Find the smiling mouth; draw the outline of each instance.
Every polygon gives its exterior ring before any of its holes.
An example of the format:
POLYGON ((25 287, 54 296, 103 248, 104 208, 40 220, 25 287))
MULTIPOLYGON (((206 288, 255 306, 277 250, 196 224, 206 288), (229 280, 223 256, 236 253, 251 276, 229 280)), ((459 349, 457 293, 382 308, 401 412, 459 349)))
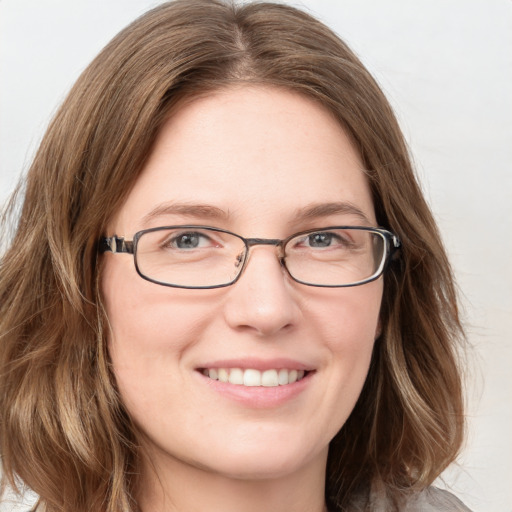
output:
POLYGON ((262 371, 254 369, 228 368, 204 368, 199 371, 210 379, 241 386, 250 387, 277 387, 292 384, 301 380, 310 373, 309 371, 293 369, 270 369, 262 371))

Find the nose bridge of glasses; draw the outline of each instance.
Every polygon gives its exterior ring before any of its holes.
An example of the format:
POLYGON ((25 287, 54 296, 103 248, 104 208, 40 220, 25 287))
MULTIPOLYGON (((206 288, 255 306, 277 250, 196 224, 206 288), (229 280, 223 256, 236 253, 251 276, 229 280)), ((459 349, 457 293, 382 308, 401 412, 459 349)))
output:
POLYGON ((249 238, 245 240, 247 244, 249 248, 250 247, 257 245, 266 245, 281 246, 283 241, 279 239, 275 239, 255 238, 249 238))
MULTIPOLYGON (((279 239, 254 238, 253 238, 245 239, 248 254, 251 248, 258 245, 265 245, 274 246, 278 251, 278 258, 280 263, 283 264, 283 256, 284 258, 283 249, 283 240, 279 239)), ((247 258, 250 256, 247 254, 247 258)))

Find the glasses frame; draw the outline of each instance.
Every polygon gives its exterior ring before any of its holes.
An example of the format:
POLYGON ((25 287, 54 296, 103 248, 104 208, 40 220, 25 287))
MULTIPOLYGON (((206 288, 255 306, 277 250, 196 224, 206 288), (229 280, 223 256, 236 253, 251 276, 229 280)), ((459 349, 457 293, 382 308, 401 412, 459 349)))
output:
POLYGON ((250 248, 257 245, 269 245, 277 247, 280 252, 278 259, 280 264, 286 271, 290 278, 294 281, 307 286, 327 288, 344 288, 362 285, 377 280, 384 272, 388 266, 390 261, 395 258, 401 246, 401 241, 394 233, 382 228, 359 226, 331 226, 311 229, 295 233, 284 239, 246 238, 227 230, 203 225, 173 225, 150 228, 138 231, 133 236, 132 240, 127 240, 123 237, 115 235, 101 238, 99 242, 99 253, 109 252, 133 254, 136 271, 139 276, 145 280, 162 286, 187 289, 211 289, 227 287, 233 285, 243 273, 247 265, 249 258, 250 248), (227 283, 207 286, 189 286, 166 283, 151 278, 145 275, 140 271, 137 259, 137 247, 139 239, 146 233, 168 229, 205 229, 234 236, 241 240, 245 246, 244 258, 237 276, 227 283), (289 241, 296 237, 311 233, 327 231, 336 229, 345 229, 365 231, 378 234, 384 239, 385 254, 376 272, 368 278, 354 283, 339 285, 332 285, 316 284, 302 281, 292 275, 286 265, 285 259, 284 248, 289 241))

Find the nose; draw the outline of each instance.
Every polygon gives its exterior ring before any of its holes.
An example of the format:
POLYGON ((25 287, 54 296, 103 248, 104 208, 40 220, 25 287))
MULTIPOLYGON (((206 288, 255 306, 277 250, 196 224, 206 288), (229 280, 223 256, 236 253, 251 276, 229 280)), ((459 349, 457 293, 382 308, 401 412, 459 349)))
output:
POLYGON ((251 332, 260 336, 272 336, 282 331, 291 329, 299 321, 301 313, 294 289, 294 285, 279 261, 275 247, 259 246, 251 248, 249 259, 239 280, 229 288, 228 294, 225 305, 225 317, 227 322, 233 329, 251 332))

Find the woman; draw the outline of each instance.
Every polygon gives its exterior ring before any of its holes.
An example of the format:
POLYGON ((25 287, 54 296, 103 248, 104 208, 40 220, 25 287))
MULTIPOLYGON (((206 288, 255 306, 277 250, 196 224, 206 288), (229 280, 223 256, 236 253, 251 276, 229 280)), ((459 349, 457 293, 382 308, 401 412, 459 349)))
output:
POLYGON ((39 511, 216 511, 467 510, 455 497, 428 486, 455 459, 463 438, 463 408, 457 350, 462 334, 451 272, 437 229, 416 181, 399 127, 381 91, 356 57, 330 30, 309 16, 288 6, 261 3, 237 7, 216 0, 183 0, 158 6, 120 33, 83 73, 51 124, 29 172, 20 220, 0 269, 1 397, 1 448, 4 479, 13 486, 18 477, 40 496, 39 511))

